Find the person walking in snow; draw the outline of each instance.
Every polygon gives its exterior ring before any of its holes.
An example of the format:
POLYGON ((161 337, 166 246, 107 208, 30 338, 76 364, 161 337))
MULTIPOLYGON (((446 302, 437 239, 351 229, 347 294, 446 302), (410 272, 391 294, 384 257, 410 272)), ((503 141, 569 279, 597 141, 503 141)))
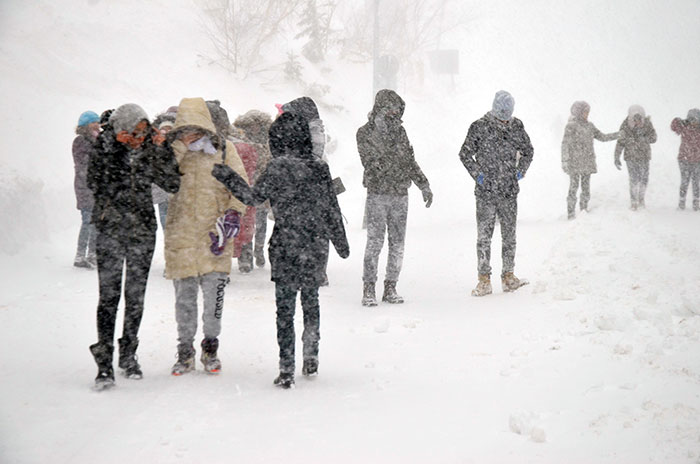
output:
POLYGON ((388 232, 388 254, 382 301, 393 304, 403 303, 404 299, 395 290, 401 270, 404 252, 408 207, 408 189, 413 182, 421 191, 426 207, 430 207, 433 197, 428 180, 415 160, 414 152, 402 123, 402 117, 405 107, 405 102, 397 93, 391 90, 384 89, 377 92, 373 108, 368 117, 368 122, 358 129, 356 136, 358 150, 364 170, 363 185, 367 190, 366 208, 367 216, 367 239, 364 257, 362 306, 377 306, 375 287, 377 278, 379 257, 384 241, 385 233, 388 232))
POLYGON ((649 164, 651 157, 651 149, 650 144, 656 143, 657 135, 649 117, 645 113, 644 109, 638 105, 632 105, 628 111, 628 116, 621 125, 615 151, 615 167, 621 171, 620 155, 624 152, 624 159, 627 165, 629 176, 629 185, 631 204, 631 208, 634 212, 639 208, 645 208, 645 196, 649 175, 649 164))
POLYGON ((570 185, 567 200, 567 209, 568 219, 574 219, 577 199, 577 192, 580 184, 581 188, 580 203, 580 210, 587 211, 590 197, 590 181, 591 175, 597 172, 596 157, 594 150, 594 140, 609 141, 617 139, 617 133, 607 134, 600 132, 588 118, 590 106, 586 101, 577 101, 572 104, 570 119, 566 126, 561 148, 562 168, 565 173, 570 176, 570 185))
POLYGON ((472 123, 458 156, 475 182, 477 234, 478 284, 472 292, 472 296, 483 296, 493 293, 490 280, 491 268, 490 262, 491 242, 496 219, 500 222, 502 240, 502 268, 501 279, 503 292, 511 292, 526 284, 525 280, 518 279, 514 274, 516 244, 517 196, 519 192, 519 181, 525 176, 533 158, 533 147, 521 121, 512 116, 514 109, 514 99, 507 91, 498 91, 494 98, 491 111, 478 120, 472 123))
POLYGON ((98 342, 89 347, 98 366, 98 374, 95 380, 98 389, 114 385, 112 361, 116 315, 122 289, 122 276, 126 267, 124 286, 125 311, 122 336, 119 340, 119 366, 128 378, 140 379, 143 373, 137 361, 138 333, 144 308, 144 297, 155 244, 155 237, 157 225, 151 195, 151 185, 155 183, 169 193, 176 193, 180 185, 180 177, 176 161, 166 146, 158 146, 164 142, 153 130, 143 109, 135 104, 124 104, 109 115, 109 121, 98 138, 96 152, 89 164, 87 182, 94 195, 92 221, 97 231, 96 246, 99 286, 99 301, 97 309, 97 322, 98 342))
POLYGON ((215 164, 212 174, 236 196, 250 206, 269 200, 275 217, 274 228, 269 243, 268 253, 271 265, 271 280, 275 282, 277 314, 277 337, 279 348, 279 375, 273 383, 283 389, 294 386, 295 360, 295 341, 294 318, 297 293, 301 292, 301 304, 304 316, 302 375, 309 376, 317 374, 320 333, 320 308, 318 290, 323 281, 329 239, 342 259, 349 257, 349 247, 338 202, 333 190, 331 175, 328 166, 314 155, 308 121, 298 114, 284 112, 271 124, 269 136, 272 159, 253 187, 248 186, 242 177, 224 164, 215 164))
POLYGON ((74 187, 76 199, 76 205, 81 214, 81 225, 78 237, 77 248, 73 266, 81 268, 93 268, 97 265, 96 261, 95 248, 96 231, 94 225, 90 223, 94 201, 92 192, 87 185, 87 174, 89 162, 95 151, 95 144, 100 131, 99 117, 95 112, 85 111, 80 115, 77 127, 75 131, 77 135, 72 143, 72 152, 74 164, 74 187))
POLYGON ((218 373, 222 367, 218 352, 225 288, 229 281, 234 239, 240 227, 240 217, 245 211, 245 205, 230 194, 210 173, 215 163, 225 163, 247 180, 243 164, 232 142, 227 142, 224 134, 217 131, 217 122, 228 127, 228 120, 223 109, 216 103, 211 110, 202 98, 183 98, 179 105, 175 123, 168 137, 182 175, 181 188, 170 200, 165 232, 166 278, 173 280, 175 292, 175 310, 178 333, 177 360, 172 369, 172 375, 179 376, 195 369, 195 355, 194 340, 197 329, 198 307, 197 303, 198 293, 201 287, 203 306, 202 312, 203 336, 200 361, 207 373, 218 373))
POLYGON ((681 136, 681 143, 679 151, 678 160, 681 176, 680 193, 678 209, 682 211, 685 207, 688 185, 692 180, 693 200, 693 210, 696 211, 700 210, 700 109, 695 108, 688 111, 687 119, 674 118, 671 124, 671 129, 676 133, 681 136))
MULTIPOLYGON (((234 126, 244 132, 245 136, 245 141, 253 145, 257 154, 257 161, 255 169, 255 174, 251 186, 255 183, 257 179, 265 170, 271 158, 269 146, 269 130, 272 120, 269 114, 256 110, 251 110, 235 119, 234 126)), ((253 250, 253 256, 257 267, 264 267, 266 262, 264 252, 264 247, 266 238, 268 215, 270 211, 269 201, 255 206, 255 230, 253 250)), ((242 252, 243 256, 248 253, 244 245, 242 252)))

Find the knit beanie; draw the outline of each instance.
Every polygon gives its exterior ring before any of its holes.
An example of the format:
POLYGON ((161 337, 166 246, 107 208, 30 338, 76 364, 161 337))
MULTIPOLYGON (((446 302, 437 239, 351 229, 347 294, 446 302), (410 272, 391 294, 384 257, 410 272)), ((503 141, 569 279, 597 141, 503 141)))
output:
POLYGON ((690 120, 697 122, 700 122, 700 109, 695 108, 688 111, 687 119, 690 120))
POLYGON ((139 106, 130 102, 129 104, 125 104, 117 108, 111 115, 109 120, 116 134, 122 131, 130 133, 134 131, 137 125, 143 120, 148 120, 148 117, 145 111, 139 106))
POLYGON ((78 127, 86 126, 87 125, 92 123, 99 122, 100 118, 95 112, 91 111, 85 111, 80 115, 78 123, 78 127))
POLYGON ((501 90, 496 93, 494 98, 491 112, 493 116, 502 121, 509 121, 512 117, 514 109, 514 98, 508 92, 501 90))

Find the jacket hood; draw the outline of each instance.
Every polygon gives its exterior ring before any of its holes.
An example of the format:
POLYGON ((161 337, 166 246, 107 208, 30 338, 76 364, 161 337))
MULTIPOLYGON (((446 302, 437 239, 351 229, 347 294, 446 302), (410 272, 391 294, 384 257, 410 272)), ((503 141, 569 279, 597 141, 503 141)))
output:
POLYGON ((234 126, 243 130, 247 138, 256 143, 266 144, 268 141, 268 133, 272 120, 271 116, 268 114, 258 110, 251 110, 237 117, 233 124, 234 126))
POLYGON ((587 120, 587 117, 590 111, 590 106, 587 102, 583 101, 577 101, 572 104, 571 111, 571 115, 573 119, 583 120, 587 120))
POLYGON ((303 159, 313 159, 312 144, 308 121, 298 114, 285 112, 281 115, 271 124, 269 132, 269 146, 273 158, 288 156, 303 159))
POLYGON ((168 135, 168 139, 174 139, 178 133, 186 129, 199 129, 205 131, 212 139, 216 138, 217 131, 212 119, 208 106, 203 98, 183 98, 180 103, 173 128, 168 135))
POLYGON ((281 106, 282 112, 290 112, 301 115, 303 117, 309 122, 320 118, 318 109, 315 103, 310 97, 304 96, 291 101, 281 106))
POLYGON ((687 115, 687 119, 696 123, 700 123, 700 109, 695 108, 690 110, 689 110, 687 115))
POLYGON ((513 115, 515 102, 511 94, 506 91, 501 90, 496 93, 492 105, 491 113, 497 118, 503 121, 510 121, 513 115))
POLYGON ((400 119, 403 115, 405 108, 405 102, 395 91, 387 89, 383 89, 378 91, 375 97, 374 105, 369 117, 370 122, 372 123, 377 115, 386 116, 390 113, 393 113, 400 119))

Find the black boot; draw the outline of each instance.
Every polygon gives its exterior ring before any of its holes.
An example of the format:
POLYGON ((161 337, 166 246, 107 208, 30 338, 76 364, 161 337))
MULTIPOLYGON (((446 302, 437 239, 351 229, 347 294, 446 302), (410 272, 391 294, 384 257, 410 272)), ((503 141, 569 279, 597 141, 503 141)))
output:
POLYGON ((206 372, 215 374, 220 372, 222 366, 217 354, 219 343, 218 338, 209 339, 209 338, 203 339, 201 344, 202 352, 200 359, 206 372))
POLYGON ((308 358, 303 360, 303 364, 302 371, 302 375, 307 376, 314 376, 318 374, 318 360, 314 358, 308 358))
POLYGON ((95 379, 95 388, 99 390, 108 388, 114 385, 114 374, 112 365, 113 349, 114 346, 99 342, 89 347, 92 354, 98 367, 98 373, 95 379))
POLYGON ((375 289, 375 282, 364 282, 363 289, 362 305, 368 307, 377 306, 378 302, 377 304, 375 289))
POLYGON ((283 373, 281 372, 278 377, 274 380, 273 384, 284 389, 288 389, 293 388, 295 384, 294 375, 293 373, 283 373))
POLYGON ((400 304, 404 302, 403 298, 397 294, 396 289, 396 281, 390 281, 386 280, 384 283, 384 292, 383 296, 382 301, 392 304, 400 304))
POLYGON ((192 345, 178 345, 178 358, 177 362, 173 365, 171 373, 175 376, 180 376, 191 371, 195 369, 195 351, 192 345))
POLYGON ((251 243, 247 243, 242 246, 241 253, 238 259, 238 264, 239 272, 244 273, 250 273, 253 268, 253 247, 251 243))
POLYGON ((266 263, 265 258, 264 252, 264 248, 262 246, 258 247, 256 243, 254 254, 255 262, 257 267, 264 267, 266 263))
POLYGON ((123 371, 124 376, 131 379, 141 379, 143 376, 140 366, 137 360, 136 352, 138 345, 138 339, 132 340, 128 340, 124 337, 118 340, 119 344, 119 358, 118 365, 123 371))

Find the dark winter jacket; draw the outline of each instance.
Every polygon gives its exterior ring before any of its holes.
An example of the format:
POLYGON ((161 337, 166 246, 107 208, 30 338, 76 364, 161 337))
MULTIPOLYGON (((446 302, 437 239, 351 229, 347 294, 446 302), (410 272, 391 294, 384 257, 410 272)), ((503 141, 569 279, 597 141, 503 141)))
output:
POLYGON ((74 187, 76 198, 77 210, 92 210, 94 201, 92 192, 88 186, 87 181, 87 173, 90 160, 95 152, 95 141, 87 136, 83 135, 78 135, 74 140, 72 146, 72 152, 74 163, 75 176, 74 177, 74 187))
POLYGON ((596 157, 594 150, 594 140, 605 141, 616 140, 618 133, 604 134, 597 129, 594 124, 585 119, 572 117, 566 126, 561 148, 562 168, 567 175, 589 175, 597 172, 596 157))
POLYGON ((349 247, 339 206, 333 190, 329 166, 313 156, 308 122, 299 115, 284 113, 273 122, 269 131, 272 159, 253 187, 248 186, 241 177, 224 165, 216 165, 212 174, 224 184, 235 196, 248 205, 257 205, 269 199, 275 219, 274 227, 268 249, 272 269, 271 280, 283 285, 296 288, 321 286, 325 277, 325 267, 328 256, 328 240, 332 242, 339 255, 344 258, 349 255, 349 247))
POLYGON ((96 156, 92 157, 88 170, 87 182, 94 195, 95 203, 91 220, 99 231, 113 235, 145 237, 155 233, 157 225, 152 201, 151 186, 154 182, 168 193, 177 193, 180 183, 180 176, 175 158, 165 142, 162 147, 157 147, 148 136, 139 148, 134 149, 116 140, 116 134, 111 126, 107 125, 97 140, 96 156))
POLYGON ((643 117, 641 126, 637 127, 633 127, 630 123, 630 118, 626 118, 621 125, 618 139, 615 150, 615 161, 619 163, 620 155, 624 152, 624 161, 639 161, 650 160, 651 156, 651 149, 650 144, 656 143, 657 135, 649 117, 643 117))
POLYGON ((490 112, 470 125, 467 136, 459 153, 460 159, 471 176, 476 180, 483 174, 483 180, 482 184, 477 183, 475 187, 475 195, 480 198, 509 198, 517 196, 519 192, 518 173, 524 176, 533 159, 533 147, 521 121, 514 117, 508 122, 499 121, 490 112))
POLYGON ((700 121, 683 120, 679 118, 675 118, 672 122, 671 129, 679 135, 681 136, 681 143, 679 151, 678 160, 683 161, 696 163, 700 162, 700 121))
POLYGON ((369 121, 358 130, 356 136, 359 155, 364 169, 363 184, 369 194, 407 195, 411 182, 415 183, 421 190, 429 186, 428 180, 415 160, 414 153, 401 120, 406 105, 399 95, 390 90, 380 90, 377 94, 372 112, 368 116, 369 121))

